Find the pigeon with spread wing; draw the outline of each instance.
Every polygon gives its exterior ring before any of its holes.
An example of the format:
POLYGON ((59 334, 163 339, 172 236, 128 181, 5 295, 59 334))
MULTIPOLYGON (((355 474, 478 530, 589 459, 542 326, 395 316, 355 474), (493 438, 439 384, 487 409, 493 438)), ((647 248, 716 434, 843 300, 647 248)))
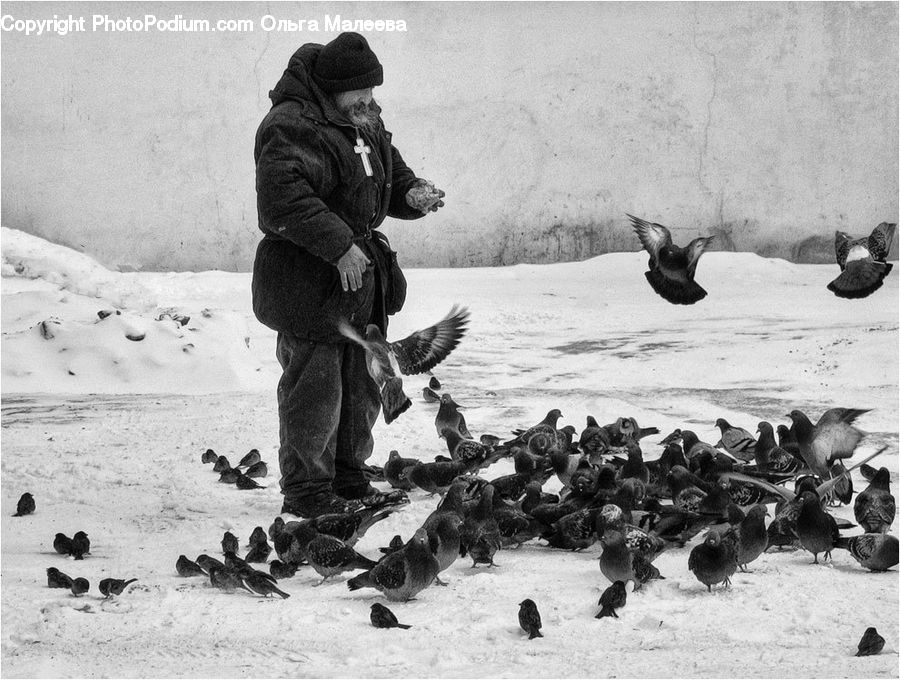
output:
POLYGON ((852 299, 866 297, 881 287, 893 265, 886 262, 896 232, 897 224, 884 222, 876 227, 869 236, 854 239, 844 232, 835 231, 835 250, 836 260, 841 270, 841 274, 828 284, 827 288, 839 297, 852 299))
POLYGON ((684 249, 673 243, 669 229, 662 225, 649 222, 626 213, 630 220, 645 250, 650 254, 649 269, 645 275, 653 290, 670 303, 687 305, 696 303, 707 295, 706 291, 693 280, 699 258, 712 242, 714 237, 701 237, 693 239, 684 249))
POLYGON ((811 471, 823 479, 829 479, 831 475, 830 468, 837 459, 851 458, 858 444, 865 434, 854 426, 853 422, 861 415, 867 413, 870 409, 832 408, 824 413, 814 426, 803 412, 795 409, 788 414, 793 422, 792 430, 800 446, 800 454, 811 471))
POLYGON ((367 367, 372 378, 380 388, 382 405, 385 422, 390 423, 410 407, 411 402, 403 390, 401 375, 412 375, 427 372, 447 357, 458 344, 465 333, 469 317, 468 309, 454 306, 445 318, 433 325, 413 333, 399 341, 388 342, 375 324, 367 325, 365 338, 361 337, 347 322, 339 323, 340 333, 366 350, 367 367))

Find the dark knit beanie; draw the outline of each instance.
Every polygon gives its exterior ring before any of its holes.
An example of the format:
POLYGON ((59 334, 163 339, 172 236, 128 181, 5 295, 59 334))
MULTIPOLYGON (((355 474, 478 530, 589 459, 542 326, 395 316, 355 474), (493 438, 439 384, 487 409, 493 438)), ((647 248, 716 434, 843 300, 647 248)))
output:
POLYGON ((363 36, 354 32, 344 32, 323 47, 317 58, 313 72, 314 81, 328 93, 344 92, 378 86, 383 83, 383 69, 376 56, 363 36))

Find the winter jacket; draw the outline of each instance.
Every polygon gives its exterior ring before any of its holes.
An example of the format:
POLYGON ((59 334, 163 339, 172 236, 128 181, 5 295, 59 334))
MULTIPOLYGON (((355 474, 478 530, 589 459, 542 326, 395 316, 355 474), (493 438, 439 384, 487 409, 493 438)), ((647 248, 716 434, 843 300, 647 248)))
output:
POLYGON ((396 312, 406 291, 391 305, 391 258, 397 257, 386 245, 387 239, 374 230, 389 216, 408 220, 424 216, 405 203, 406 192, 420 181, 405 164, 380 120, 376 131, 369 133, 357 128, 339 113, 330 97, 309 77, 322 46, 308 43, 296 51, 278 84, 270 93, 273 105, 257 130, 255 148, 258 224, 264 236, 257 249, 252 280, 253 311, 260 322, 271 328, 314 341, 331 342, 344 340, 335 329, 341 317, 360 330, 371 321, 386 330, 388 314, 396 312), (364 273, 360 289, 343 291, 335 263, 355 242, 371 261, 364 273), (354 152, 360 134, 368 148, 373 177, 367 176, 359 153, 354 152))

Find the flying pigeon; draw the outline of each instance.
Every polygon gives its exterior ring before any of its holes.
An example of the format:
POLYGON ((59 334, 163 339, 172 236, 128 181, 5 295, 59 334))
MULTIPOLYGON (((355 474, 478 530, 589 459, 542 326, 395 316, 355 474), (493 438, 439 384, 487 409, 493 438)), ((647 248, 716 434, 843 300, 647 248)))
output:
POLYGON ((828 284, 827 288, 839 297, 851 299, 864 298, 880 288, 892 268, 892 264, 886 262, 896 231, 897 224, 884 222, 876 227, 868 237, 854 239, 844 232, 835 231, 835 248, 836 260, 841 270, 841 274, 828 284))
POLYGON ((458 344, 465 333, 469 316, 468 309, 454 306, 445 318, 430 327, 415 332, 400 341, 387 342, 378 327, 372 323, 367 326, 365 338, 361 337, 347 322, 340 322, 338 329, 341 334, 365 348, 369 374, 379 387, 385 422, 389 424, 410 407, 411 402, 403 390, 401 375, 412 375, 426 372, 445 359, 458 344))
POLYGON ((649 222, 626 213, 630 220, 644 248, 650 255, 649 270, 645 275, 653 290, 670 303, 687 305, 696 303, 707 295, 706 291, 693 280, 698 261, 703 252, 708 248, 714 237, 702 237, 692 240, 685 249, 673 244, 669 229, 662 225, 649 222))

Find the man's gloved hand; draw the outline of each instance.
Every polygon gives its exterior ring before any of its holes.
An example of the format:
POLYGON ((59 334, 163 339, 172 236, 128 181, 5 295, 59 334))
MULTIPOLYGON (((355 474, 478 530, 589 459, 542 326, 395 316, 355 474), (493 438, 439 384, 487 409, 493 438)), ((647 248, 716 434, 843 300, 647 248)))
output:
POLYGON ((437 188, 429 181, 422 180, 408 191, 405 197, 407 204, 411 207, 418 210, 424 214, 428 212, 436 211, 445 204, 441 199, 445 196, 445 192, 437 188))
POLYGON ((335 264, 339 272, 342 287, 345 292, 349 289, 355 291, 362 286, 362 279, 366 266, 371 262, 356 244, 352 244, 350 248, 335 264))

